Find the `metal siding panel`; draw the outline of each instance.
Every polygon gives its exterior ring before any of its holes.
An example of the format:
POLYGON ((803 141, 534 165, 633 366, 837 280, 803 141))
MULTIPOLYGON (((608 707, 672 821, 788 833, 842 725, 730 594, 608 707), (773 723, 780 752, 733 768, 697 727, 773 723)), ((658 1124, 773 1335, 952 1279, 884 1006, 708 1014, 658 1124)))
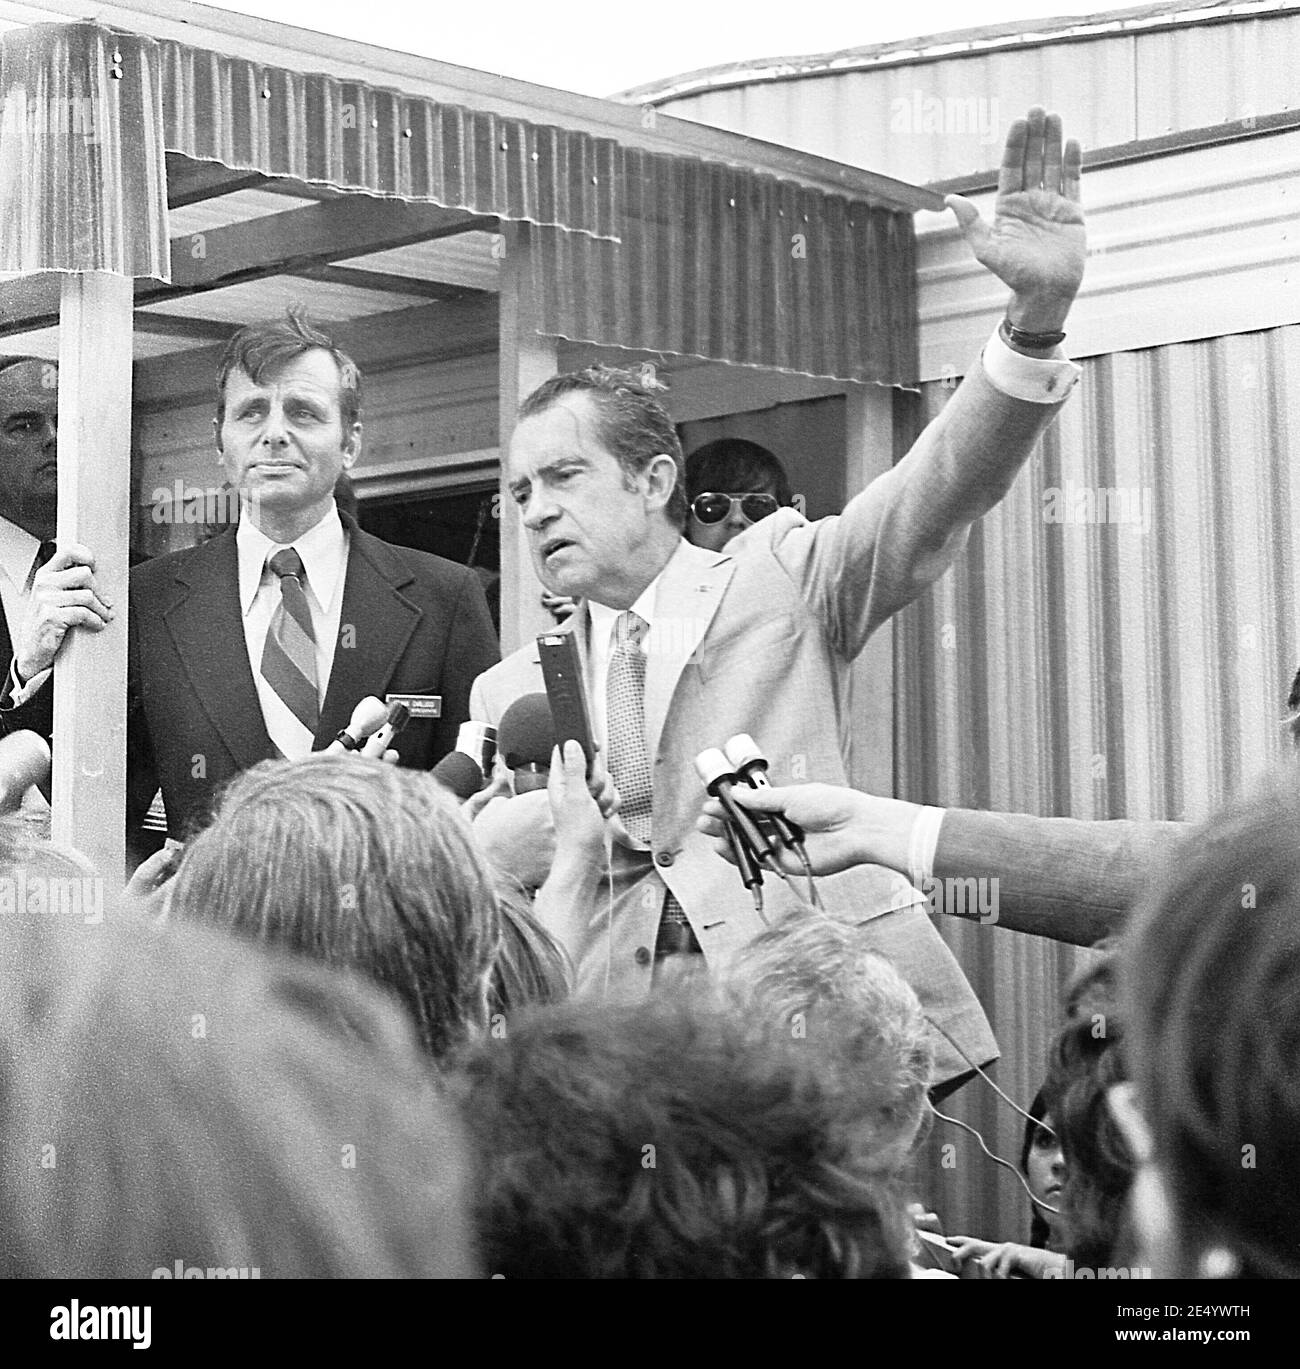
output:
POLYGON ((908 384, 916 371, 915 252, 911 216, 733 168, 627 149, 621 203, 626 210, 619 244, 540 228, 534 280, 540 306, 539 331, 573 341, 672 353, 844 380, 908 384))
MULTIPOLYGON (((1090 359, 1080 388, 1004 501, 973 531, 967 552, 944 578, 896 621, 898 793, 917 801, 1069 816, 1199 819, 1241 789, 1285 751, 1278 719, 1297 660, 1295 583, 1300 531, 1292 515, 1300 473, 1300 438, 1289 416, 1300 401, 1300 326, 1090 359), (1137 515, 1137 523, 1046 522, 1046 493, 1071 482, 1082 514, 1082 490, 1121 489, 1148 503, 1104 508, 1137 515)), ((986 1007, 1003 1051, 999 1083, 1024 1104, 1040 1084, 1062 984, 1091 954, 1036 938, 946 919, 939 923, 986 1007)), ((972 1139, 939 1123, 921 1162, 927 1197, 951 1229, 1023 1240, 1028 1206, 1014 1181, 981 1157, 972 1139)), ((1021 1134, 1017 1120, 980 1084, 952 1099, 950 1111, 979 1127, 999 1154, 1015 1156, 1021 1134)), ((924 412, 935 413, 948 391, 938 381, 924 386, 924 412)))
POLYGON ((1282 14, 1236 16, 1232 22, 1184 23, 1174 28, 1122 32, 1087 40, 1067 40, 871 66, 839 72, 763 80, 656 101, 657 107, 672 115, 777 143, 920 184, 995 168, 1005 125, 1033 102, 1061 112, 1069 131, 1087 149, 1121 145, 1131 141, 1290 109, 1295 106, 1294 55, 1300 36, 1300 12, 1282 14), (927 110, 944 110, 941 126, 927 130, 927 110))

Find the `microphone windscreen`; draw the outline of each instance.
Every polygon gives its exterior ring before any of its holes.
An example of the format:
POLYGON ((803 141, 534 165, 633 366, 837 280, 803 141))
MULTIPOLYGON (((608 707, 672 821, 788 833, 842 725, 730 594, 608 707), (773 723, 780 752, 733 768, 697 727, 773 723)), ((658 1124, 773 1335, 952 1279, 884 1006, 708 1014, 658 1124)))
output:
POLYGON ((381 700, 372 696, 367 696, 358 703, 353 711, 346 730, 358 741, 372 735, 388 720, 389 710, 381 700))
POLYGON ((498 725, 497 749, 507 767, 513 769, 531 765, 549 767, 552 752, 556 743, 554 723, 547 695, 541 692, 523 696, 508 707, 498 725))
POLYGON ((49 744, 38 734, 28 730, 18 730, 0 739, 0 813, 12 812, 18 808, 27 789, 34 784, 48 784, 51 770, 51 754, 49 744))
POLYGON ((441 759, 430 771, 434 778, 447 788, 463 803, 479 791, 483 783, 483 774, 479 767, 470 757, 459 751, 453 751, 441 759))

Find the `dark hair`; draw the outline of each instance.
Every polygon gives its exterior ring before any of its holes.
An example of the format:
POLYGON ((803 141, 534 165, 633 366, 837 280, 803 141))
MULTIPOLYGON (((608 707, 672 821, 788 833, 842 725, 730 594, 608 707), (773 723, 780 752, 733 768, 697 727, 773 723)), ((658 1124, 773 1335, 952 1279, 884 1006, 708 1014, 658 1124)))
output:
POLYGON ((450 1082, 479 1158, 476 1217, 486 1270, 509 1277, 906 1278, 910 1229, 897 1180, 873 1167, 854 1129, 859 1105, 822 1066, 819 1052, 762 1031, 735 1011, 665 995, 636 1006, 579 1001, 527 1011, 512 1020, 504 1039, 483 1039, 465 1051, 450 1082))
POLYGON ((476 1274, 468 1217, 465 1149, 455 1119, 434 1094, 431 1074, 405 1019, 362 982, 253 950, 217 933, 191 928, 156 930, 117 921, 111 910, 103 925, 70 929, 43 919, 6 920, 0 935, 0 1277, 133 1278, 170 1275, 176 1263, 214 1277, 433 1277, 476 1274))
POLYGON ((738 438, 721 438, 705 444, 688 455, 685 465, 687 501, 704 492, 742 492, 770 488, 781 506, 789 506, 794 501, 789 478, 780 460, 768 449, 754 442, 738 438))
POLYGON ((1118 955, 1113 946, 1101 944, 1102 958, 1074 979, 1067 993, 1064 1022, 1052 1043, 1042 1097, 1061 1144, 1067 1172, 1060 1199, 1066 1252, 1078 1265, 1098 1269, 1127 1263, 1132 1251, 1127 1215, 1127 1199, 1135 1167, 1130 1148, 1112 1115, 1107 1097, 1110 1087, 1127 1079, 1122 1015, 1117 996, 1118 955))
POLYGON ((676 467, 676 481, 665 513, 677 528, 684 528, 688 510, 681 445, 671 418, 656 397, 652 383, 627 370, 598 365, 552 377, 536 388, 520 405, 518 415, 520 421, 548 410, 564 397, 575 394, 588 394, 598 414, 598 439, 618 461, 629 481, 642 474, 656 455, 668 455, 676 467))
POLYGON ((290 307, 283 321, 245 326, 231 337, 218 364, 216 414, 218 437, 224 420, 226 383, 232 372, 241 371, 257 384, 292 361, 314 350, 323 350, 330 355, 339 372, 339 407, 344 434, 349 437, 361 414, 361 375, 354 361, 336 345, 330 336, 311 322, 301 309, 290 307))
POLYGON ((236 776, 223 791, 213 821, 186 848, 172 884, 171 916, 212 923, 363 973, 397 995, 410 1011, 426 1049, 435 1057, 486 1023, 486 982, 498 950, 499 919, 490 870, 470 830, 447 791, 429 774, 347 756, 319 756, 292 763, 265 761, 236 776))
POLYGON ((1139 1102, 1153 1133, 1155 1155, 1173 1205, 1176 1241, 1186 1276, 1193 1276, 1199 1251, 1216 1244, 1236 1254, 1243 1277, 1300 1279, 1300 1186, 1296 1181, 1297 1137, 1300 1133, 1300 801, 1293 762, 1270 777, 1255 794, 1231 805, 1186 842, 1182 855, 1136 910, 1127 932, 1122 983, 1139 1102))
MULTIPOLYGON (((1039 1088, 1027 1110, 1030 1120, 1026 1120, 1019 1159, 1019 1168, 1023 1176, 1028 1177, 1029 1158, 1042 1121, 1048 1114, 1045 1099, 1045 1088, 1039 1088)), ((1031 1202, 1032 1213, 1029 1244, 1032 1248, 1045 1249, 1050 1235, 1050 1226, 1046 1216, 1036 1202, 1031 1202)))

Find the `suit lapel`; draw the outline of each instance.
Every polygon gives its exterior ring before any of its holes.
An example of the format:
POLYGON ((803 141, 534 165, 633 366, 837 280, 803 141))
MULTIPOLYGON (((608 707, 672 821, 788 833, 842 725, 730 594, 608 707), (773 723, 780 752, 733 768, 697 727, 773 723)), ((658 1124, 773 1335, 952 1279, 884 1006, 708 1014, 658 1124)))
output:
POLYGON ((646 641, 647 663, 645 710, 648 755, 655 756, 672 699, 684 667, 695 652, 712 621, 735 568, 734 557, 697 548, 683 539, 663 572, 655 598, 654 620, 646 641))
POLYGON ((232 529, 198 548, 176 570, 176 596, 163 610, 163 619, 197 700, 240 768, 246 768, 276 753, 267 733, 248 659, 239 602, 236 539, 232 529))
POLYGON ((347 724, 358 701, 369 694, 382 698, 424 613, 400 591, 416 579, 404 560, 384 542, 359 530, 353 519, 343 518, 349 533, 349 549, 340 624, 331 674, 316 734, 316 747, 323 747, 347 724))

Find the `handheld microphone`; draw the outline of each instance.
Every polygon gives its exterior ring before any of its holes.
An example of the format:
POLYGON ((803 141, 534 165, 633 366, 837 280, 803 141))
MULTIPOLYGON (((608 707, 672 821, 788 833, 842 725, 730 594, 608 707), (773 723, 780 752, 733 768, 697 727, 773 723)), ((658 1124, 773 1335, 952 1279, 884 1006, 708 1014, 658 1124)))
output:
POLYGON ((384 722, 365 743, 360 753, 363 757, 382 759, 391 742, 404 728, 410 720, 410 710, 404 703, 395 702, 387 708, 384 722))
POLYGON ((697 773, 710 795, 716 798, 722 806, 730 823, 734 824, 757 860, 764 864, 774 860, 774 850, 769 840, 759 829, 752 817, 733 796, 738 783, 724 753, 716 748, 710 748, 698 754, 695 761, 697 773))
POLYGON ((385 723, 388 713, 382 701, 372 696, 367 696, 357 704, 347 725, 324 750, 325 754, 341 754, 360 750, 365 740, 385 723))
POLYGON ((9 813, 18 809, 27 790, 34 784, 47 788, 50 780, 51 766, 51 754, 49 744, 38 734, 29 730, 18 730, 0 739, 0 813, 9 813))
POLYGON ((547 787, 551 756, 556 743, 555 729, 548 696, 540 692, 523 696, 510 705, 502 716, 498 728, 498 751, 507 767, 513 772, 515 795, 547 787))
POLYGON ((465 802, 479 792, 483 785, 483 773, 479 768, 476 761, 459 750, 455 750, 443 757, 429 773, 461 802, 465 802))
POLYGON ((475 763, 480 773, 480 785, 491 774, 497 749, 498 729, 492 725, 471 720, 461 724, 458 730, 454 752, 462 754, 475 763))
MULTIPOLYGON (((724 752, 736 775, 754 789, 772 789, 767 773, 770 764, 750 735, 738 734, 725 743, 724 752)), ((779 841, 788 846, 794 847, 804 840, 804 833, 798 825, 781 813, 752 814, 761 826, 779 841)))

